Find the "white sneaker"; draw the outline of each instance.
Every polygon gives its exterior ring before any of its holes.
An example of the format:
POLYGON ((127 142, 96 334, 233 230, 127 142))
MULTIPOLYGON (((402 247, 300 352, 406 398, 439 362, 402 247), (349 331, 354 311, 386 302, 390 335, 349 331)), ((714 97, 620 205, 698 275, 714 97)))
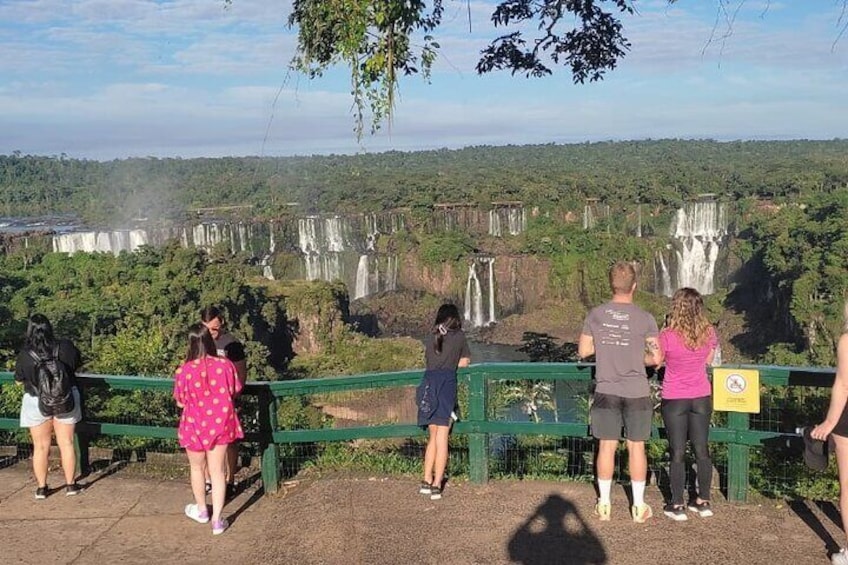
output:
POLYGON ((841 548, 839 551, 831 555, 831 561, 832 565, 848 565, 848 550, 845 548, 841 548))
POLYGON ((199 523, 204 524, 209 523, 209 517, 207 509, 205 508, 201 511, 197 504, 188 504, 185 508, 185 515, 191 519, 199 523))

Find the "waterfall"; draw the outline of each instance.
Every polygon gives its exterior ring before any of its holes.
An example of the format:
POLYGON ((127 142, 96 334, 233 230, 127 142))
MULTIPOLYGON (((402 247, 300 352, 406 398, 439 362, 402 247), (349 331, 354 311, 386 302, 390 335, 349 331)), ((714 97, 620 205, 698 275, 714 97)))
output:
POLYGON ((470 322, 473 327, 482 327, 496 322, 495 305, 494 258, 478 258, 473 260, 469 266, 469 272, 466 287, 464 309, 464 318, 470 322), (478 263, 489 266, 483 273, 478 273, 478 263), (489 280, 481 282, 481 276, 489 280), (484 298, 487 306, 484 308, 484 298), (484 297, 484 289, 487 296, 484 297))
POLYGON ((509 207, 503 206, 494 208, 489 211, 489 235, 496 237, 502 237, 504 223, 507 227, 507 233, 513 236, 518 235, 526 230, 526 212, 523 206, 510 205, 509 207))
POLYGON ((500 217, 496 209, 489 210, 489 235, 496 237, 501 237, 502 235, 501 225, 500 221, 500 217))
POLYGON ((320 218, 313 216, 298 219, 298 245, 304 256, 305 271, 307 280, 320 280, 331 281, 344 278, 340 254, 345 250, 343 234, 344 229, 343 219, 339 217, 327 218, 320 222, 320 218))
POLYGON ((466 286, 464 316, 466 320, 470 321, 473 327, 480 327, 484 325, 482 306, 482 299, 481 286, 477 275, 475 262, 472 262, 469 267, 469 274, 466 286))
POLYGON ((674 288, 672 285, 670 273, 664 258, 662 251, 657 250, 657 261, 654 266, 658 265, 658 272, 656 273, 657 287, 658 285, 657 292, 666 296, 672 296, 674 292, 674 288))
MULTIPOLYGON (((249 226, 242 222, 239 222, 237 226, 238 242, 238 246, 241 252, 245 252, 249 251, 249 241, 250 233, 249 226)), ((235 246, 236 248, 235 242, 233 244, 234 252, 235 254, 235 246)))
POLYGON ((369 255, 362 254, 359 259, 356 275, 354 300, 365 297, 369 295, 369 255))
POLYGON ((370 214, 365 216, 365 247, 367 251, 376 251, 376 245, 380 232, 377 222, 377 218, 375 214, 370 214))
POLYGON ((388 256, 386 263, 386 272, 384 288, 387 291, 393 291, 397 290, 398 264, 398 260, 397 256, 388 256))
POLYGON ((73 232, 54 235, 52 239, 52 247, 54 252, 72 253, 83 252, 91 253, 96 252, 110 253, 117 255, 123 251, 131 252, 141 245, 148 244, 148 236, 146 230, 129 230, 73 232))
POLYGON ((508 230, 510 235, 518 235, 526 230, 526 212, 523 207, 519 208, 514 207, 507 210, 508 230))
POLYGON ((263 277, 269 280, 275 280, 273 273, 272 268, 269 262, 271 259, 271 254, 264 256, 260 263, 263 268, 263 277))
POLYGON ((337 217, 326 218, 324 222, 325 227, 326 247, 327 251, 336 253, 345 251, 345 247, 343 233, 343 218, 337 217))
POLYGON ((584 205, 583 222, 583 229, 586 230, 593 228, 595 224, 595 220, 593 214, 592 209, 589 204, 584 205))
POLYGON ((676 241, 674 246, 676 259, 676 287, 691 287, 706 295, 714 292, 714 280, 716 263, 722 242, 728 233, 728 229, 724 206, 720 202, 709 201, 687 203, 684 207, 678 210, 671 227, 671 235, 676 241))
POLYGON ((489 318, 488 323, 491 324, 496 321, 495 312, 495 298, 494 275, 493 264, 494 266, 494 258, 489 258, 488 263, 489 267, 488 272, 489 277, 488 278, 489 318))
POLYGON ((274 222, 270 220, 269 225, 269 253, 272 254, 276 252, 276 243, 274 231, 274 222))

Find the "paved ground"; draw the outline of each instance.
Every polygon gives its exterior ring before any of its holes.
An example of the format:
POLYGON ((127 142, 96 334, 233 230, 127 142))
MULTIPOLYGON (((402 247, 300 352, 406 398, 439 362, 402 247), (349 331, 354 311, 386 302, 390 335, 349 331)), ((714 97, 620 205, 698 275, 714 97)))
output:
MULTIPOLYGON (((209 526, 196 524, 183 516, 183 506, 191 500, 187 481, 146 479, 125 470, 94 475, 83 481, 88 487, 80 497, 65 497, 61 490, 42 502, 33 499, 34 483, 26 461, 0 470, 0 564, 68 564, 231 563, 240 565, 265 563, 296 564, 530 564, 744 563, 749 564, 790 563, 794 565, 827 563, 827 548, 840 538, 832 505, 762 503, 737 506, 715 500, 716 516, 676 524, 661 516, 641 526, 628 520, 624 490, 615 490, 613 521, 599 524, 592 517, 593 489, 587 484, 494 481, 484 487, 461 482, 447 485, 444 500, 434 502, 416 493, 416 481, 392 478, 339 476, 306 478, 292 483, 279 494, 265 497, 257 487, 247 488, 226 509, 234 525, 224 535, 213 537, 209 526)), ((650 488, 647 497, 657 510, 661 504, 659 491, 650 488)), ((53 484, 61 484, 58 474, 50 476, 53 484)))

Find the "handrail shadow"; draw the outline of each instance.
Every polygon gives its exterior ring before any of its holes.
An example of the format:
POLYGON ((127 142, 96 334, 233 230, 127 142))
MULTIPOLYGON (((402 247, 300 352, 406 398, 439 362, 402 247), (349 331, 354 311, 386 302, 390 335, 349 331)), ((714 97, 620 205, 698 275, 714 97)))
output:
MULTIPOLYGON (((824 525, 815 511, 809 507, 806 500, 800 499, 793 499, 788 502, 790 508, 819 538, 823 543, 828 554, 840 551, 840 545, 833 537, 824 525)), ((842 528, 839 512, 831 502, 821 501, 811 501, 817 506, 819 511, 824 514, 835 524, 842 528)))
POLYGON ((543 565, 567 562, 574 565, 589 565, 606 563, 608 559, 606 551, 601 541, 592 531, 574 504, 558 495, 550 495, 522 525, 512 534, 507 547, 510 561, 528 565, 543 565))
MULTIPOLYGON (((257 487, 250 497, 246 500, 236 509, 232 512, 228 512, 227 518, 231 525, 236 522, 242 513, 263 498, 265 491, 264 484, 257 487)), ((243 493, 247 488, 260 482, 261 473, 258 472, 253 474, 249 477, 240 481, 235 494, 236 497, 243 493)), ((227 506, 231 506, 228 502, 227 506)))

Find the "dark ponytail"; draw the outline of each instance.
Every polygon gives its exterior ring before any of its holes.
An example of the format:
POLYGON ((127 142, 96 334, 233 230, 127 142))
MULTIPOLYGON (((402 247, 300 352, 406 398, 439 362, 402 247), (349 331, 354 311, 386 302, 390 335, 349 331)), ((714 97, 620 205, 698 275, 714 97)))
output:
POLYGON ((441 354, 444 338, 448 331, 460 330, 462 326, 461 318, 457 307, 453 304, 443 304, 438 310, 432 333, 435 335, 434 344, 434 349, 436 353, 441 354))

